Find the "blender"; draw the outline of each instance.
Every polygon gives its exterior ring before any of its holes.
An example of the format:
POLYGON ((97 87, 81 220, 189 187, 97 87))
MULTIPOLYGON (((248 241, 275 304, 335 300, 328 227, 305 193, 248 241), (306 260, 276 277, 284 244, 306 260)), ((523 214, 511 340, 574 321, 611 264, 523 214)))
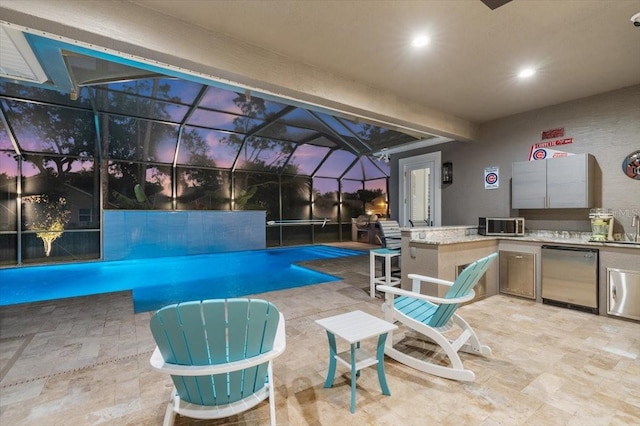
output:
POLYGON ((589 218, 591 219, 592 237, 591 235, 590 241, 613 241, 613 227, 614 218, 611 209, 603 208, 596 208, 590 210, 589 218))

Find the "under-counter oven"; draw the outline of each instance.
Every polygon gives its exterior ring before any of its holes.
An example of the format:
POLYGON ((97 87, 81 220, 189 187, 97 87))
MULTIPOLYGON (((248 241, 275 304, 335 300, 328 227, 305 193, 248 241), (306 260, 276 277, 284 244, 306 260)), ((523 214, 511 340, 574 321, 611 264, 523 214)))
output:
POLYGON ((542 297, 544 303, 554 304, 570 308, 588 311, 598 314, 598 249, 561 246, 548 246, 542 245, 541 277, 542 297))

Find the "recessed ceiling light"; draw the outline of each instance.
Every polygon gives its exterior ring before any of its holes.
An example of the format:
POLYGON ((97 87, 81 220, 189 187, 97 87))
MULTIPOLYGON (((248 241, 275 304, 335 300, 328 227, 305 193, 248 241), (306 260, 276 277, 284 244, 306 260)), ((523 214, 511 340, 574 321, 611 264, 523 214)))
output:
POLYGON ((535 69, 531 68, 524 68, 526 69, 522 69, 518 74, 518 77, 521 78, 528 78, 532 76, 536 73, 535 69))
POLYGON ((430 41, 429 37, 425 35, 419 35, 414 38, 411 43, 413 47, 422 47, 427 45, 430 41))

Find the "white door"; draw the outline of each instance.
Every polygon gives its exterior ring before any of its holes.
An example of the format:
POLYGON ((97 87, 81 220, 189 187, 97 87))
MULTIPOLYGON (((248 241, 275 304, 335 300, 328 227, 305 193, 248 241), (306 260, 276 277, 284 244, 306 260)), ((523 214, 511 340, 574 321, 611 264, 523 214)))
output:
POLYGON ((430 225, 432 221, 431 200, 433 179, 431 175, 431 167, 424 168, 411 168, 407 171, 410 173, 410 196, 409 221, 423 221, 430 225))
POLYGON ((409 220, 425 221, 433 226, 440 226, 441 222, 440 211, 440 175, 441 152, 427 154, 399 160, 400 183, 399 188, 399 221, 402 226, 410 226, 409 220))

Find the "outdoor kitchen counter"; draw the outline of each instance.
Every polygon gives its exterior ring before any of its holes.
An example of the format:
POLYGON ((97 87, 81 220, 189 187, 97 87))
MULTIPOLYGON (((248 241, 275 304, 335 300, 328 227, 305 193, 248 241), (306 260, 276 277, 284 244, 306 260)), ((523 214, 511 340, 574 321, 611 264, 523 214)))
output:
POLYGON ((592 233, 586 232, 552 231, 540 231, 530 232, 521 237, 497 236, 485 236, 477 234, 477 227, 471 226, 445 226, 443 227, 419 228, 402 228, 402 234, 403 238, 407 237, 411 243, 417 243, 431 245, 442 245, 468 243, 479 241, 496 241, 508 240, 524 242, 534 242, 546 244, 558 244, 575 245, 597 247, 613 247, 626 248, 640 250, 640 243, 635 244, 627 242, 596 242, 588 241, 592 233))
MULTIPOLYGON (((437 277, 451 281, 457 276, 457 272, 465 265, 487 255, 501 250, 535 254, 536 267, 536 301, 541 302, 541 271, 540 254, 542 245, 556 245, 599 248, 599 313, 607 316, 607 270, 616 269, 631 271, 637 271, 640 264, 640 244, 608 242, 589 242, 591 233, 560 231, 538 231, 527 233, 524 237, 484 236, 477 234, 477 226, 456 226, 451 227, 415 228, 402 228, 402 251, 401 262, 402 278, 401 287, 410 290, 411 284, 407 276, 408 272, 437 277)), ((487 271, 485 288, 476 294, 483 297, 498 294, 498 267, 497 262, 487 271)), ((445 290, 435 286, 423 286, 423 293, 443 297, 445 290)))

